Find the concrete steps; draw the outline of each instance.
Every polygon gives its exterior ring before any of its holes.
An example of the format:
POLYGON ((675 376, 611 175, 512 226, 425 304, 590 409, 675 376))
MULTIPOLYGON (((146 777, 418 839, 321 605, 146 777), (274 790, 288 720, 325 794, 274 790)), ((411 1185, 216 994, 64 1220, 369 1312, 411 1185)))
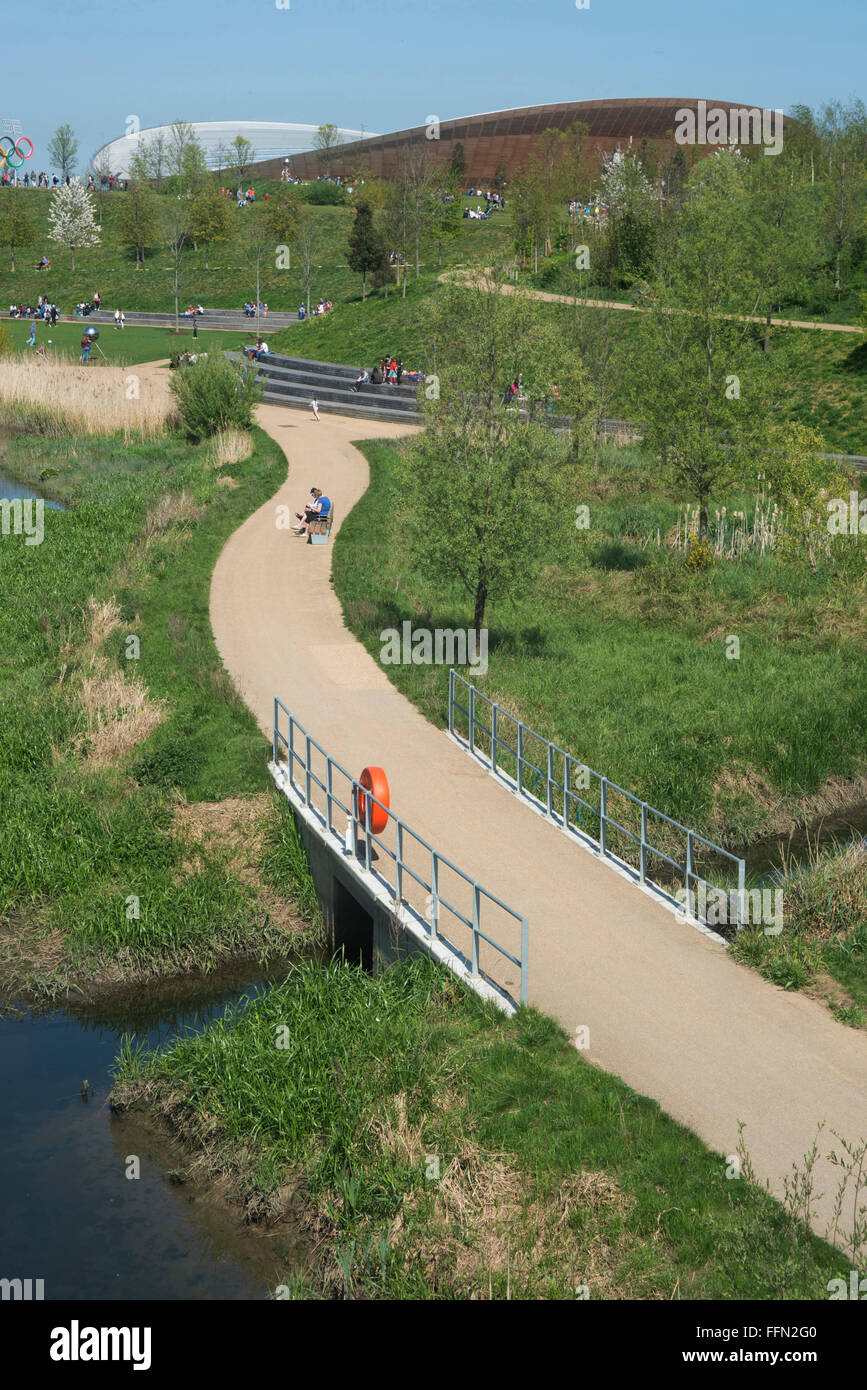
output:
MULTIPOLYGON (((265 386, 264 400, 274 404, 308 408, 312 394, 317 395, 320 411, 411 424, 419 423, 422 417, 417 402, 418 384, 408 383, 397 387, 367 384, 355 392, 351 389, 359 373, 358 368, 341 364, 322 363, 281 354, 273 354, 258 364, 258 374, 265 386)), ((231 352, 230 357, 238 360, 241 355, 231 352)))

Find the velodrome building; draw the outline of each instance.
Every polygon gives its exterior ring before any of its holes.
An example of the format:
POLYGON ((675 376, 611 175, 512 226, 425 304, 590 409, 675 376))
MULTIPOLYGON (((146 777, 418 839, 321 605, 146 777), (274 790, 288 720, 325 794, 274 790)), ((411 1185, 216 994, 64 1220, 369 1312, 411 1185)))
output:
MULTIPOLYGON (((257 168, 263 163, 274 168, 278 177, 284 159, 312 149, 318 128, 316 125, 279 122, 228 121, 224 122, 192 122, 192 129, 205 154, 208 167, 216 169, 225 166, 227 150, 237 135, 243 136, 252 145, 257 168)), ((111 172, 123 178, 128 177, 130 162, 139 146, 162 135, 168 147, 171 135, 171 125, 166 124, 142 129, 107 142, 92 156, 93 167, 104 160, 111 172)), ((351 129, 338 129, 340 141, 357 142, 365 132, 351 129)))
MULTIPOLYGON (((566 130, 579 121, 587 128, 586 144, 589 154, 602 154, 647 142, 670 154, 677 148, 676 132, 683 124, 683 111, 693 112, 697 129, 710 132, 712 122, 702 124, 701 111, 721 110, 727 114, 729 127, 737 132, 744 130, 744 113, 762 114, 761 109, 708 98, 637 98, 567 102, 516 108, 450 119, 428 118, 425 123, 388 134, 345 143, 331 160, 331 172, 348 178, 362 166, 379 178, 395 176, 408 149, 427 146, 438 160, 449 161, 456 144, 463 145, 468 180, 490 185, 500 167, 512 174, 534 151, 543 132, 549 129, 566 130)), ((309 149, 291 158, 292 172, 303 178, 315 178, 322 168, 315 151, 309 149)), ((713 139, 694 141, 699 154, 713 153, 713 139)), ((265 175, 277 175, 277 165, 263 162, 257 170, 265 175)))
MULTIPOLYGON (((340 127, 339 146, 329 157, 331 173, 349 179, 362 168, 379 177, 394 177, 409 151, 424 148, 438 161, 448 162, 457 144, 463 145, 468 180, 491 185, 499 169, 511 174, 532 155, 544 130, 566 130, 580 122, 586 129, 586 148, 591 156, 646 143, 669 155, 682 143, 694 145, 696 154, 707 154, 726 139, 718 139, 720 127, 757 142, 763 129, 770 145, 772 127, 780 136, 784 123, 783 114, 708 98, 653 98, 564 102, 516 108, 442 120, 430 115, 423 124, 381 135, 340 127), (683 141, 684 112, 693 117, 694 138, 683 141)), ((224 167, 227 149, 236 135, 243 135, 254 148, 251 176, 278 177, 288 158, 293 175, 312 180, 322 173, 321 157, 313 146, 318 126, 277 122, 193 122, 193 129, 211 168, 224 167)), ((138 144, 162 134, 168 144, 172 127, 165 124, 120 137, 101 147, 93 161, 105 158, 113 172, 125 177, 138 144)))

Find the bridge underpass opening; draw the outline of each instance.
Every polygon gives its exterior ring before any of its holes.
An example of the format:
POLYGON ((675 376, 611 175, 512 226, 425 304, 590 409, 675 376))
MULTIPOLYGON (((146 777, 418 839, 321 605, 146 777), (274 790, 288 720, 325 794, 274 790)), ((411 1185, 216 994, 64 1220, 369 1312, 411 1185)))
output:
POLYGON ((347 961, 369 971, 373 970, 374 919, 336 877, 333 881, 332 904, 332 943, 336 954, 343 950, 347 961))

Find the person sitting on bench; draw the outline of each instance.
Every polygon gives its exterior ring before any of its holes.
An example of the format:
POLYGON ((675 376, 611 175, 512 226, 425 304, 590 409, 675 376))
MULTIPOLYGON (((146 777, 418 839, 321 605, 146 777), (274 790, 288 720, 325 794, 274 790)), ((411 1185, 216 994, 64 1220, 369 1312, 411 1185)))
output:
POLYGON ((331 508, 331 500, 323 494, 319 488, 314 488, 310 490, 314 501, 305 508, 304 516, 295 513, 302 525, 295 529, 295 533, 299 535, 306 535, 313 520, 327 518, 331 508))
POLYGON ((356 379, 354 385, 350 388, 352 391, 357 393, 361 385, 370 383, 370 372, 365 368, 363 368, 360 374, 356 379))

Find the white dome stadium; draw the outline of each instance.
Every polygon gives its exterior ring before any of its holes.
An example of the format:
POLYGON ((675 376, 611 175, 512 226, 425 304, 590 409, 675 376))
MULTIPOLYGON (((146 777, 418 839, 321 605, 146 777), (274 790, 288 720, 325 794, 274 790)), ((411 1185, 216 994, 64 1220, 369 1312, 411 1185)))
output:
MULTIPOLYGON (((235 137, 241 135, 253 146, 252 162, 288 157, 312 149, 319 127, 315 125, 277 122, 230 121, 226 122, 191 122, 193 134, 204 151, 208 168, 224 167, 228 149, 235 137)), ((168 150, 170 146, 172 126, 168 124, 143 129, 126 134, 105 144, 94 154, 91 163, 95 171, 98 165, 106 164, 110 172, 123 178, 129 177, 129 163, 142 143, 146 144, 162 136, 168 150)), ((363 139, 372 136, 372 132, 338 128, 339 143, 363 139)))

